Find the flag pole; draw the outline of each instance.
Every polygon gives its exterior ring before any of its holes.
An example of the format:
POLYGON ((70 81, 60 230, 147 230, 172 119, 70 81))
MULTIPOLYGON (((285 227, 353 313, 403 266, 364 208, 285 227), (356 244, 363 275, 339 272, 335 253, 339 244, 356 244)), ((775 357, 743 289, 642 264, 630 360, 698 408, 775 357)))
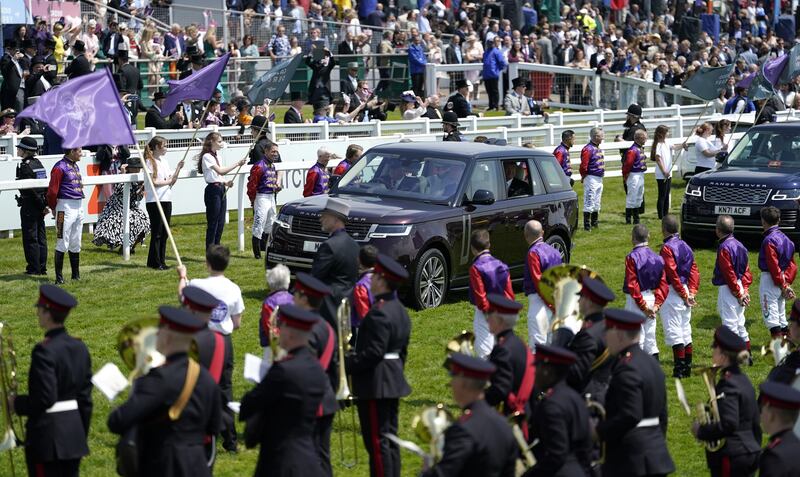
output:
MULTIPOLYGON (((686 136, 681 148, 682 149, 685 147, 689 139, 693 134, 693 133, 697 127, 699 122, 703 117, 708 107, 713 100, 709 100, 705 105, 701 113, 697 118, 694 124, 691 129, 690 133, 686 136)), ((680 132, 683 134, 683 131, 680 132)))
MULTIPOLYGON (((262 126, 258 129, 258 134, 253 142, 252 142, 243 158, 247 159, 254 148, 257 142, 259 141, 264 130, 269 123, 269 109, 265 116, 266 120, 262 126)), ((239 165, 234 174, 234 178, 239 174, 241 169, 244 165, 239 165)), ((226 188, 224 194, 227 194, 228 188, 226 188)), ((267 105, 271 104, 271 100, 267 105)))
MULTIPOLYGON (((193 135, 185 151, 181 162, 184 162, 187 156, 189 151, 193 145, 199 131, 201 127, 201 123, 207 116, 211 103, 209 99, 206 103, 205 109, 198 122, 198 124, 194 131, 193 135)), ((168 187, 172 188, 172 184, 168 187)))
MULTIPOLYGON (((178 266, 182 266, 183 264, 175 241, 170 227, 167 220, 160 200, 158 196, 155 192, 155 186, 150 172, 145 167, 143 172, 153 192, 156 205, 163 225, 165 229, 175 255, 178 266)), ((146 161, 138 141, 139 140, 135 140, 136 150, 144 166, 146 166, 146 161)))
MULTIPOLYGON (((739 123, 742 115, 744 114, 744 109, 746 108, 746 104, 745 106, 739 114, 735 123, 729 136, 726 140, 723 146, 727 146, 735 133, 739 123)), ((757 119, 758 115, 756 115, 757 119)))

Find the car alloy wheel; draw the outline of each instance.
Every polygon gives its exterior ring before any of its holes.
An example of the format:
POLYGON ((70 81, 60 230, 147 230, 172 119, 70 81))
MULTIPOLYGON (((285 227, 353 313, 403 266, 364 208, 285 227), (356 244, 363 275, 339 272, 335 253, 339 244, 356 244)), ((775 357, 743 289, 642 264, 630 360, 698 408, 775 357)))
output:
POLYGON ((553 235, 545 241, 559 252, 562 258, 563 263, 569 263, 569 250, 565 242, 559 235, 553 235))
POLYGON ((419 308, 435 308, 443 303, 448 284, 447 279, 448 272, 445 260, 440 251, 435 249, 430 249, 423 254, 420 260, 417 268, 415 284, 415 300, 419 308))

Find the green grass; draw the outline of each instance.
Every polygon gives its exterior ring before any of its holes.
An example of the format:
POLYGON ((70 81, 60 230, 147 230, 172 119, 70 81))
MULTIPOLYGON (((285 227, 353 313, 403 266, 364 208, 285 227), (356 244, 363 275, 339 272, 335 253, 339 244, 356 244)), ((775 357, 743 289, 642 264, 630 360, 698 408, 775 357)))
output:
MULTIPOLYGON (((80 304, 67 321, 68 331, 84 340, 91 351, 94 371, 110 360, 124 369, 115 349, 116 334, 125 322, 140 317, 154 315, 158 304, 176 304, 176 274, 172 271, 157 272, 145 267, 147 249, 140 248, 127 264, 118 254, 91 245, 89 235, 83 236, 82 282, 67 282, 65 288, 77 296, 80 304)), ((472 310, 464 292, 450 294, 446 304, 438 309, 411 313, 413 328, 406 374, 413 390, 412 394, 400 403, 401 438, 413 439, 409 421, 421 407, 440 402, 451 404, 447 375, 442 366, 446 341, 461 330, 471 328, 472 310)), ((621 291, 624 272, 624 257, 630 250, 630 228, 623 223, 624 200, 620 178, 606 179, 600 230, 589 233, 578 232, 572 260, 573 264, 585 264, 597 271, 619 296, 613 306, 623 307, 625 301, 621 291)), ((31 349, 42 337, 32 306, 36 299, 38 285, 46 281, 24 276, 24 261, 19 236, 4 241, 0 253, 0 285, 3 289, 0 314, 13 328, 22 392, 27 388, 26 381, 31 349)), ((241 286, 246 304, 242 328, 234 334, 237 366, 234 377, 234 393, 237 400, 252 386, 240 377, 244 353, 259 353, 257 317, 265 291, 262 262, 254 259, 249 251, 235 252, 227 275, 241 286)), ((714 250, 696 250, 702 283, 693 315, 695 366, 710 365, 710 346, 713 330, 721 322, 715 311, 716 289, 710 282, 714 259, 714 250)), ((702 447, 689 435, 690 420, 676 404, 673 379, 667 378, 670 417, 668 436, 669 447, 680 476, 707 475, 702 447)), ((110 409, 122 402, 124 395, 111 404, 98 392, 94 392, 95 407, 90 434, 90 455, 83 460, 82 476, 114 476, 114 447, 118 438, 107 431, 106 422, 110 409)), ((203 249, 205 220, 202 215, 174 218, 174 232, 190 277, 204 277, 203 249)), ((238 456, 220 454, 215 470, 218 476, 252 475, 258 450, 242 450, 238 456)), ((647 211, 642 220, 654 231, 650 246, 655 249, 661 243, 660 228, 654 211, 656 194, 654 177, 650 174, 647 178, 647 211)), ((362 476, 368 474, 366 455, 358 437, 359 466, 349 471, 341 466, 336 422, 332 443, 335 471, 338 476, 362 476)), ((768 341, 768 334, 761 320, 758 303, 756 299, 746 312, 754 349, 768 341)), ((756 359, 756 365, 745 370, 756 385, 764 379, 772 364, 772 358, 756 359)), ((662 329, 658 323, 658 338, 664 372, 670 377, 672 365, 671 352, 664 344, 662 329)), ((700 378, 684 380, 691 404, 704 399, 700 378)), ((420 467, 419 459, 412 455, 403 454, 403 476, 416 476, 420 467)), ((222 242, 233 247, 236 242, 235 214, 233 212, 222 242)), ((682 197, 682 180, 673 185, 673 211, 678 212, 682 197)), ((24 475, 23 451, 12 451, 18 475, 24 475)), ((0 475, 9 475, 8 455, 0 455, 0 475)), ((527 337, 524 312, 516 332, 527 337)), ((749 255, 751 268, 755 269, 757 256, 755 251, 749 255)), ((757 291, 759 275, 756 270, 752 290, 757 291)), ((52 255, 54 240, 51 234, 49 244, 52 255)), ((517 297, 523 304, 527 302, 520 292, 517 297)), ((345 418, 349 430, 350 415, 345 418)), ((50 264, 50 281, 54 273, 50 264)))

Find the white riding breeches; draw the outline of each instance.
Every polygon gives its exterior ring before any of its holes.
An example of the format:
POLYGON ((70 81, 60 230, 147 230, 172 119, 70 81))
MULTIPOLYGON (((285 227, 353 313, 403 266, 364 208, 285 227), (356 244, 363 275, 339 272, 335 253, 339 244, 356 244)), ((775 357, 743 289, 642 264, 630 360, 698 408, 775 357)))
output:
POLYGON ((529 303, 527 316, 528 328, 528 346, 534 351, 537 344, 545 344, 548 337, 550 323, 552 316, 552 312, 539 295, 534 293, 528 295, 528 303, 529 303))
POLYGON ((68 251, 74 253, 80 252, 81 248, 81 241, 83 218, 82 200, 78 199, 58 199, 55 211, 56 213, 56 250, 63 253, 68 251))
POLYGON ((644 195, 644 188, 645 182, 644 173, 638 172, 628 174, 626 182, 627 187, 626 202, 626 208, 639 208, 642 203, 644 195))
POLYGON ((276 207, 275 194, 256 194, 254 205, 254 220, 252 230, 252 237, 261 238, 264 233, 271 234, 273 224, 276 218, 276 207))
MULTIPOLYGON (((661 307, 659 313, 662 323, 664 333, 665 343, 671 347, 678 344, 685 345, 692 343, 691 318, 691 307, 686 305, 681 297, 672 286, 670 286, 668 295, 661 307)), ((688 286, 682 285, 686 291, 688 294, 688 286)))
POLYGON ((490 354, 494 346, 494 337, 490 332, 486 315, 479 309, 475 306, 475 313, 473 323, 475 342, 474 348, 479 357, 486 359, 490 354))
MULTIPOLYGON (((641 326, 640 341, 640 348, 650 355, 659 353, 656 340, 656 319, 647 318, 641 326)), ((626 295, 626 302, 625 309, 643 315, 644 314, 630 295, 626 295)), ((655 301, 655 296, 651 290, 643 290, 641 293, 648 307, 653 308, 655 301)))
POLYGON ((584 199, 584 203, 583 212, 599 212, 601 207, 601 203, 603 188, 603 179, 600 177, 590 175, 585 177, 583 181, 584 199))
POLYGON ((775 285, 769 272, 761 272, 759 288, 759 297, 764 323, 768 330, 774 327, 788 327, 786 316, 786 305, 785 298, 783 297, 781 288, 775 285))
MULTIPOLYGON (((722 324, 730 329, 745 341, 749 341, 749 336, 745 326, 745 307, 741 306, 736 298, 731 292, 727 285, 718 286, 718 293, 717 310, 722 320, 722 324)), ((737 280, 737 284, 741 293, 743 291, 742 287, 741 280, 737 280)))

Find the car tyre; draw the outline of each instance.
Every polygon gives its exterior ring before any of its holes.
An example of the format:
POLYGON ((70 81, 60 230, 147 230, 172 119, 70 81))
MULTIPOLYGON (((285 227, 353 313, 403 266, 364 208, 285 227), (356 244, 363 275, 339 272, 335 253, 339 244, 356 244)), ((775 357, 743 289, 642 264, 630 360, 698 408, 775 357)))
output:
POLYGON ((570 257, 570 252, 568 247, 562 237, 557 235, 553 235, 547 239, 546 243, 558 250, 561 255, 563 263, 569 263, 570 257))
POLYGON ((410 293, 414 306, 418 309, 433 308, 437 307, 443 303, 449 287, 449 272, 444 255, 438 249, 432 248, 424 252, 419 259, 415 268, 412 286, 410 293))

